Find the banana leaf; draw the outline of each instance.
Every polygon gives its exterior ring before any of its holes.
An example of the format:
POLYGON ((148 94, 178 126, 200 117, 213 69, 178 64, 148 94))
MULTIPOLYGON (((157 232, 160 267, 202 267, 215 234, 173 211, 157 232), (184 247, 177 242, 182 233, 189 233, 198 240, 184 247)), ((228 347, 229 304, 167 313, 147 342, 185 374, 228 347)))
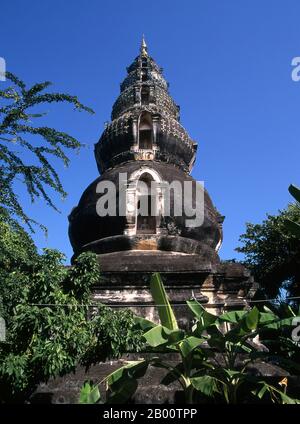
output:
POLYGON ((178 330, 178 325, 172 308, 170 304, 163 284, 159 273, 154 273, 151 278, 150 286, 150 290, 154 301, 158 309, 159 317, 162 325, 166 327, 171 330, 178 330))
POLYGON ((291 184, 288 189, 290 193, 295 199, 296 201, 300 203, 300 188, 292 184, 291 184))

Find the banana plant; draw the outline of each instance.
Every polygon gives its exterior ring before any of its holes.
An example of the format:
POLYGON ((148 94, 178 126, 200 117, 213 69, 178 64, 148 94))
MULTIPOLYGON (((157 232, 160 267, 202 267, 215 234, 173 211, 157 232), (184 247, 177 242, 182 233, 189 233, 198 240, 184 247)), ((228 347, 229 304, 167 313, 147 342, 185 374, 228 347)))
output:
POLYGON ((205 337, 199 337, 190 332, 179 329, 177 321, 159 274, 155 273, 151 278, 150 289, 153 299, 157 307, 160 323, 158 324, 140 317, 136 317, 136 325, 144 330, 144 337, 147 352, 175 352, 179 353, 181 360, 175 367, 154 354, 150 359, 142 359, 138 361, 129 361, 126 365, 110 374, 106 379, 107 387, 107 403, 119 403, 121 398, 126 401, 130 399, 138 387, 138 379, 144 376, 150 366, 162 368, 166 370, 166 375, 161 383, 167 385, 176 380, 179 382, 186 396, 186 401, 190 403, 192 400, 192 381, 191 383, 192 370, 195 364, 193 362, 194 352, 205 341, 205 337))
POLYGON ((204 402, 215 402, 236 403, 242 400, 241 394, 246 392, 248 397, 260 401, 267 398, 271 401, 285 403, 299 403, 290 397, 278 387, 269 385, 262 377, 258 379, 248 374, 247 367, 250 362, 258 358, 267 360, 268 352, 259 351, 253 340, 262 330, 271 329, 275 331, 283 326, 288 326, 292 324, 292 317, 282 320, 270 310, 261 313, 256 307, 249 310, 240 310, 227 312, 219 316, 210 313, 195 299, 186 302, 195 319, 195 323, 190 330, 180 329, 159 274, 155 272, 151 279, 150 288, 152 296, 157 307, 160 320, 158 324, 140 317, 136 317, 136 325, 144 331, 145 349, 146 353, 152 352, 153 356, 148 359, 141 359, 137 361, 129 361, 122 367, 115 371, 105 378, 107 389, 106 403, 114 403, 127 402, 133 395, 137 389, 139 379, 144 376, 150 366, 162 368, 167 371, 160 384, 168 385, 175 381, 181 385, 187 403, 204 402), (158 356, 157 352, 174 352, 178 354, 180 359, 176 365, 172 365, 158 356))
POLYGON ((300 343, 298 339, 298 333, 297 326, 300 321, 300 306, 296 307, 284 303, 274 304, 270 303, 268 306, 264 306, 264 310, 270 312, 270 310, 279 318, 282 323, 288 323, 292 320, 293 326, 285 325, 280 328, 268 328, 260 333, 260 339, 265 346, 269 349, 269 353, 272 358, 278 358, 279 364, 292 375, 300 375, 300 343))
MULTIPOLYGON (((255 402, 266 401, 282 403, 299 403, 299 401, 290 397, 278 387, 271 386, 263 377, 255 377, 249 374, 248 369, 249 365, 257 360, 265 362, 275 359, 274 355, 269 355, 268 349, 257 340, 258 336, 266 331, 272 331, 277 332, 284 327, 291 327, 293 323, 293 315, 282 320, 270 310, 260 311, 254 306, 251 310, 231 311, 218 316, 213 323, 208 325, 205 329, 208 337, 207 344, 214 353, 213 357, 203 363, 194 374, 193 385, 203 395, 207 395, 200 386, 208 381, 214 389, 211 397, 217 402, 236 403, 251 399, 255 402), (227 323, 230 327, 228 331, 223 330, 222 323, 227 323)), ((202 305, 199 305, 198 319, 203 315, 201 311, 202 305)), ((283 365, 280 357, 276 357, 276 363, 283 365)), ((200 394, 196 392, 196 400, 200 394)), ((203 329, 202 323, 199 330, 203 329)))

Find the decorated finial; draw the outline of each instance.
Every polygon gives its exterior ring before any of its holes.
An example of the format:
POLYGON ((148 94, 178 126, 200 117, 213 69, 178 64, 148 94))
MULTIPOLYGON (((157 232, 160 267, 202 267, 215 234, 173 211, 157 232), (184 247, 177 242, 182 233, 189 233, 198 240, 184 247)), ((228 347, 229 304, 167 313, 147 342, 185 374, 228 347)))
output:
POLYGON ((140 50, 140 55, 143 56, 148 56, 147 47, 147 45, 145 41, 144 35, 143 33, 142 40, 140 50))

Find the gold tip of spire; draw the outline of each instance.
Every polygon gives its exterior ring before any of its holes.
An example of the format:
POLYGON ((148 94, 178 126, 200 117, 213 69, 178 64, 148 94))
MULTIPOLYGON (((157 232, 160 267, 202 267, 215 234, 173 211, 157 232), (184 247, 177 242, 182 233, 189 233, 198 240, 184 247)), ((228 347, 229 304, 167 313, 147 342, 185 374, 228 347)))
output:
POLYGON ((141 56, 148 56, 147 45, 145 41, 145 38, 143 33, 141 44, 140 51, 141 56))

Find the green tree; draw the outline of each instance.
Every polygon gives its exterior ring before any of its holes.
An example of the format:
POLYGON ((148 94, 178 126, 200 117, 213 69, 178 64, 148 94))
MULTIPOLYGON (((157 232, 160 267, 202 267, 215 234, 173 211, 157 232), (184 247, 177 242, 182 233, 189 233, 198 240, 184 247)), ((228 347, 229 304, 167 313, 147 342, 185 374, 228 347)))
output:
POLYGON ((0 341, 0 403, 10 401, 22 401, 30 396, 40 382, 46 382, 49 378, 68 373, 74 370, 77 364, 82 363, 87 366, 95 362, 119 356, 123 351, 138 350, 141 343, 138 330, 133 330, 134 323, 132 314, 128 311, 115 311, 102 305, 91 308, 91 286, 100 280, 99 267, 95 254, 85 253, 77 258, 73 267, 63 267, 64 256, 60 252, 53 250, 46 250, 40 255, 29 235, 14 221, 10 221, 9 217, 0 215, 0 314, 6 321, 6 341, 0 341))
POLYGON ((42 197, 49 206, 56 208, 47 191, 50 187, 64 198, 66 194, 58 174, 53 166, 49 161, 49 158, 60 158, 66 167, 69 163, 69 158, 65 152, 74 149, 79 149, 82 145, 77 139, 68 134, 46 126, 37 126, 32 123, 46 115, 39 110, 40 106, 55 102, 72 104, 79 111, 84 110, 93 114, 91 109, 80 103, 77 97, 61 93, 43 92, 52 84, 48 81, 35 84, 28 89, 25 83, 7 71, 6 77, 12 84, 0 91, 0 206, 8 211, 11 215, 20 218, 32 231, 35 222, 26 215, 15 191, 14 183, 17 179, 25 185, 32 202, 38 197, 42 197))
POLYGON ((260 295, 264 294, 268 297, 274 298, 279 294, 281 288, 285 288, 290 296, 295 296, 300 295, 300 240, 287 227, 286 222, 300 223, 300 207, 296 204, 290 204, 285 210, 279 211, 279 215, 267 215, 267 218, 260 224, 246 223, 246 232, 240 236, 240 241, 243 245, 235 250, 245 255, 245 264, 252 272, 255 278, 260 284, 262 292, 260 295))

